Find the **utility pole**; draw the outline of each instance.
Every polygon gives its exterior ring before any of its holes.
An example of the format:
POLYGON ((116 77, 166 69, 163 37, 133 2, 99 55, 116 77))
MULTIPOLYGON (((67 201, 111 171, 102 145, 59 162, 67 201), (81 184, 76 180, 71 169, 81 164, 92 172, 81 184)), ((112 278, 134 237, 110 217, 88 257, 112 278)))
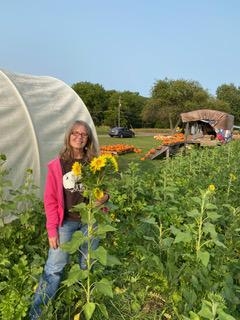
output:
POLYGON ((119 96, 118 105, 118 125, 120 128, 120 119, 121 105, 121 96, 119 96))

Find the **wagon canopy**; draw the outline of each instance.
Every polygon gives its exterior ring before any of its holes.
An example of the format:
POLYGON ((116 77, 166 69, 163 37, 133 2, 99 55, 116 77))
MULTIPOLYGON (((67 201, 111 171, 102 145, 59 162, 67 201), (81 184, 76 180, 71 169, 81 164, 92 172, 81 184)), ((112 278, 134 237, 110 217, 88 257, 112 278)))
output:
POLYGON ((53 77, 45 76, 37 76, 15 73, 4 70, 0 70, 0 154, 5 154, 7 157, 7 166, 10 171, 10 177, 14 187, 18 187, 23 183, 26 169, 32 169, 34 184, 40 187, 40 193, 42 193, 44 184, 47 162, 58 154, 63 143, 65 130, 74 120, 85 120, 93 130, 93 141, 98 149, 98 140, 94 123, 88 110, 84 103, 74 90, 62 81, 53 77))
POLYGON ((199 109, 201 110, 196 110, 185 113, 181 113, 180 116, 183 123, 189 122, 200 121, 205 121, 209 123, 212 127, 218 129, 231 130, 233 129, 234 121, 234 116, 227 113, 215 110, 203 109, 199 109))

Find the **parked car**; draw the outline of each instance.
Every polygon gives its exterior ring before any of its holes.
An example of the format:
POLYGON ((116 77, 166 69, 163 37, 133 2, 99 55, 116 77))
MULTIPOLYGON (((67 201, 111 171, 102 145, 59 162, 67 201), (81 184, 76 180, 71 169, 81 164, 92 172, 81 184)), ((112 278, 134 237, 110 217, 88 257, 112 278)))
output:
POLYGON ((109 130, 109 135, 112 137, 126 138, 130 138, 135 136, 135 134, 132 130, 125 127, 114 127, 109 130))

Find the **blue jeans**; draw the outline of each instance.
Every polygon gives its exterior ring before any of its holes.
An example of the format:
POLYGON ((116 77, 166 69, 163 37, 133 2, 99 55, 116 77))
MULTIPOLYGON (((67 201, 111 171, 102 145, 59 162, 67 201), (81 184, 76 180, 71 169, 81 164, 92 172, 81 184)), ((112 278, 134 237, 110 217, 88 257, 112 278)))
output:
MULTIPOLYGON (((32 305, 30 311, 30 320, 39 319, 41 312, 41 306, 47 304, 49 300, 53 298, 58 290, 61 279, 65 266, 69 260, 69 254, 61 249, 60 248, 54 249, 50 248, 48 253, 48 257, 37 289, 35 293, 32 305)), ((59 235, 59 240, 60 244, 70 241, 74 232, 79 230, 85 235, 87 235, 87 224, 83 225, 79 222, 73 221, 64 221, 63 225, 58 229, 59 235)), ((87 243, 85 243, 80 247, 79 264, 81 269, 86 269, 86 257, 88 250, 87 243)), ((100 239, 95 238, 91 242, 91 247, 94 251, 97 247, 100 239)))

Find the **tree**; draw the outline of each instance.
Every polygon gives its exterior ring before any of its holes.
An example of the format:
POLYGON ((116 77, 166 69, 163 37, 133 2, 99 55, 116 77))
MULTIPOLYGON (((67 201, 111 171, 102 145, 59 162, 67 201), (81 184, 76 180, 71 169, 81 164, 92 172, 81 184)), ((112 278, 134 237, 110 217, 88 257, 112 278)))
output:
POLYGON ((185 80, 170 80, 166 79, 157 81, 153 87, 152 91, 152 95, 150 99, 146 105, 143 111, 143 118, 144 122, 149 122, 153 124, 151 125, 162 127, 170 126, 171 129, 177 122, 179 118, 180 113, 189 111, 199 109, 209 108, 210 104, 210 96, 208 92, 202 88, 198 82, 185 80))
POLYGON ((225 112, 231 114, 231 109, 230 105, 226 102, 220 99, 216 98, 210 97, 208 104, 209 107, 207 108, 220 111, 225 112))
POLYGON ((221 101, 225 102, 229 107, 229 113, 230 113, 234 116, 235 120, 236 123, 240 123, 240 88, 238 88, 233 84, 223 84, 217 88, 216 95, 217 93, 217 98, 221 101))
POLYGON ((123 91, 120 97, 121 99, 122 116, 123 120, 128 126, 132 126, 133 127, 138 128, 142 126, 142 119, 141 114, 146 102, 148 99, 145 97, 140 96, 139 93, 127 91, 123 91))
POLYGON ((102 111, 106 110, 107 106, 107 97, 105 89, 99 84, 94 84, 87 82, 79 82, 77 83, 72 85, 72 89, 78 94, 85 104, 89 111, 96 126, 98 126, 102 124, 104 120, 104 112, 102 111))
POLYGON ((146 127, 168 127, 168 121, 164 121, 163 118, 163 114, 161 114, 161 110, 159 106, 160 106, 160 101, 157 99, 149 99, 143 109, 141 116, 142 116, 143 126, 146 127))
POLYGON ((107 104, 108 106, 106 111, 104 111, 104 125, 107 125, 111 127, 116 126, 118 126, 118 116, 119 100, 120 94, 116 90, 106 91, 107 100, 107 104))
POLYGON ((117 126, 120 124, 121 126, 140 127, 142 126, 142 120, 141 113, 146 102, 147 98, 140 96, 139 93, 127 91, 121 92, 113 91, 107 92, 108 98, 108 108, 105 114, 105 119, 104 123, 111 126, 117 126))

